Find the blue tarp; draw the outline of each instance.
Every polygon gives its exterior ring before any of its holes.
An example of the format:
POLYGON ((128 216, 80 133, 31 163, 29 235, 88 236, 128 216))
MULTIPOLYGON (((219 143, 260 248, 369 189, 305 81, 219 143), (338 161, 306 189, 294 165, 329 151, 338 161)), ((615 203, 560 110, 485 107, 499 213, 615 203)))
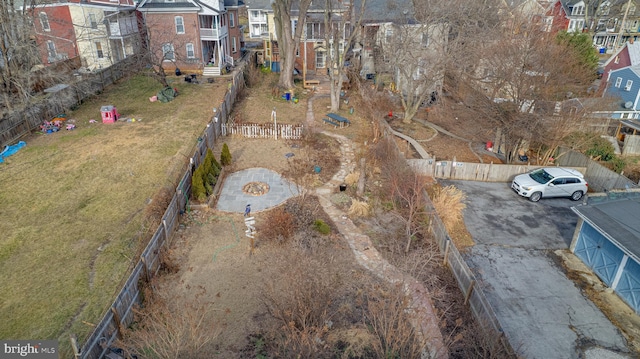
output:
POLYGON ((5 146, 5 149, 1 152, 0 153, 0 163, 4 163, 4 157, 6 157, 10 156, 14 154, 20 149, 26 145, 26 142, 20 140, 17 144, 8 146, 5 146))

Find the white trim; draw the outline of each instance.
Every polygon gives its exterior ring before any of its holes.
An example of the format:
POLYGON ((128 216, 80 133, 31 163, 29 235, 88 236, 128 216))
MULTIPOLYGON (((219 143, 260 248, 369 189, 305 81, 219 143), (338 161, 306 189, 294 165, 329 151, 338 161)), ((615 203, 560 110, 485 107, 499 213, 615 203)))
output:
POLYGON ((623 254, 623 257, 617 270, 611 285, 610 288, 615 290, 624 271, 624 267, 625 267, 627 262, 628 262, 629 257, 627 254, 623 254))

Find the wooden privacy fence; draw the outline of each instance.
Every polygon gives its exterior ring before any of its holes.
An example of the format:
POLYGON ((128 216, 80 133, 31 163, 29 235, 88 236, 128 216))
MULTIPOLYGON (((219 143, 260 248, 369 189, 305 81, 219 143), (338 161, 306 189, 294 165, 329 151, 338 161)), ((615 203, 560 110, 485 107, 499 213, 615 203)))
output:
POLYGON ((282 124, 264 123, 260 124, 256 123, 227 123, 222 125, 222 136, 233 135, 239 135, 248 138, 270 138, 295 139, 297 140, 302 138, 303 125, 293 124, 282 124))
POLYGON ((128 327, 134 320, 133 307, 140 302, 140 283, 147 283, 156 275, 161 268, 161 258, 162 248, 169 246, 174 233, 179 223, 180 215, 187 211, 191 188, 192 169, 202 163, 208 148, 213 148, 221 133, 222 122, 227 120, 229 111, 235 102, 238 91, 245 85, 242 70, 247 63, 245 58, 238 66, 239 70, 234 73, 232 82, 220 106, 214 109, 214 116, 198 138, 195 147, 193 156, 189 160, 189 164, 180 180, 172 199, 162 218, 162 221, 146 247, 118 295, 99 323, 87 337, 79 341, 85 343, 80 346, 72 339, 76 359, 98 359, 103 358, 108 354, 109 348, 122 334, 123 329, 128 327))
MULTIPOLYGON (((543 167, 526 164, 519 165, 513 164, 474 163, 450 161, 438 161, 431 159, 408 159, 407 162, 412 169, 416 172, 437 178, 447 179, 464 180, 495 182, 507 182, 512 180, 514 176, 534 170, 543 167)), ((575 169, 586 175, 587 167, 566 166, 575 169)))
POLYGON ((70 83, 68 87, 39 98, 24 109, 6 114, 0 120, 0 148, 10 144, 17 139, 38 129, 44 120, 50 120, 54 117, 81 103, 86 99, 99 93, 119 79, 139 68, 140 62, 136 57, 129 57, 105 69, 92 73, 83 75, 81 80, 70 83))
POLYGON ((556 163, 563 166, 578 166, 587 168, 584 172, 590 188, 598 192, 602 192, 614 189, 638 188, 638 184, 594 161, 587 156, 577 151, 566 149, 560 149, 561 155, 556 158, 556 163))

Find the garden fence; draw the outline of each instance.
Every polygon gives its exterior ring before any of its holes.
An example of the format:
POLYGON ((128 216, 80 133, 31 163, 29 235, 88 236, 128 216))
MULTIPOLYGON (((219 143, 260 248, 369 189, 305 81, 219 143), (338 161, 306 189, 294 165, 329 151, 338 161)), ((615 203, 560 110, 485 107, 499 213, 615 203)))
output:
POLYGON ((161 223, 152 237, 118 295, 99 323, 87 337, 79 341, 83 343, 75 358, 86 359, 103 359, 109 351, 109 347, 122 335, 122 330, 130 325, 134 319, 134 306, 140 303, 140 296, 141 284, 149 282, 161 269, 161 258, 162 248, 170 245, 172 237, 179 223, 180 215, 186 212, 189 207, 188 201, 191 190, 191 183, 192 169, 201 164, 209 148, 213 149, 217 140, 221 135, 221 125, 228 120, 228 116, 238 93, 245 85, 243 71, 247 64, 246 57, 238 64, 237 71, 233 71, 232 80, 222 102, 218 107, 214 107, 211 120, 198 138, 191 158, 168 207, 163 215, 161 223))
POLYGON ((285 124, 280 124, 264 123, 260 124, 254 123, 226 123, 222 125, 222 136, 233 135, 237 135, 248 138, 258 138, 293 139, 302 139, 303 125, 285 124))

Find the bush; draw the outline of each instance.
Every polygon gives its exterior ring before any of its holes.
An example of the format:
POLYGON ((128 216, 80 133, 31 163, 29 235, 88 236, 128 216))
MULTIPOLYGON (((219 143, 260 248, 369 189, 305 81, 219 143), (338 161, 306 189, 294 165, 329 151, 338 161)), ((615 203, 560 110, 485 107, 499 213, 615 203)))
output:
POLYGON ((282 242, 287 241, 293 237, 295 230, 294 218, 291 213, 285 211, 281 206, 268 212, 265 221, 266 225, 258 229, 262 239, 282 242))
POLYGON ((221 161, 222 166, 226 166, 230 165, 232 161, 232 157, 229 149, 227 144, 225 143, 224 142, 223 147, 221 153, 221 158, 220 163, 221 161))
POLYGON ((328 224, 323 221, 323 220, 318 219, 314 221, 314 225, 313 225, 315 230, 324 235, 325 235, 329 234, 331 230, 328 224))
POLYGON ((615 157, 615 153, 613 145, 607 140, 603 138, 594 138, 591 144, 590 148, 585 151, 585 154, 599 160, 604 161, 609 161, 615 157))
POLYGON ((618 173, 620 173, 625 169, 626 165, 626 161, 619 157, 615 156, 608 162, 612 165, 612 170, 618 173))
POLYGON ((202 201, 206 200, 207 196, 205 185, 203 179, 203 173, 202 166, 198 166, 198 167, 194 172, 192 176, 192 197, 198 201, 202 201))

